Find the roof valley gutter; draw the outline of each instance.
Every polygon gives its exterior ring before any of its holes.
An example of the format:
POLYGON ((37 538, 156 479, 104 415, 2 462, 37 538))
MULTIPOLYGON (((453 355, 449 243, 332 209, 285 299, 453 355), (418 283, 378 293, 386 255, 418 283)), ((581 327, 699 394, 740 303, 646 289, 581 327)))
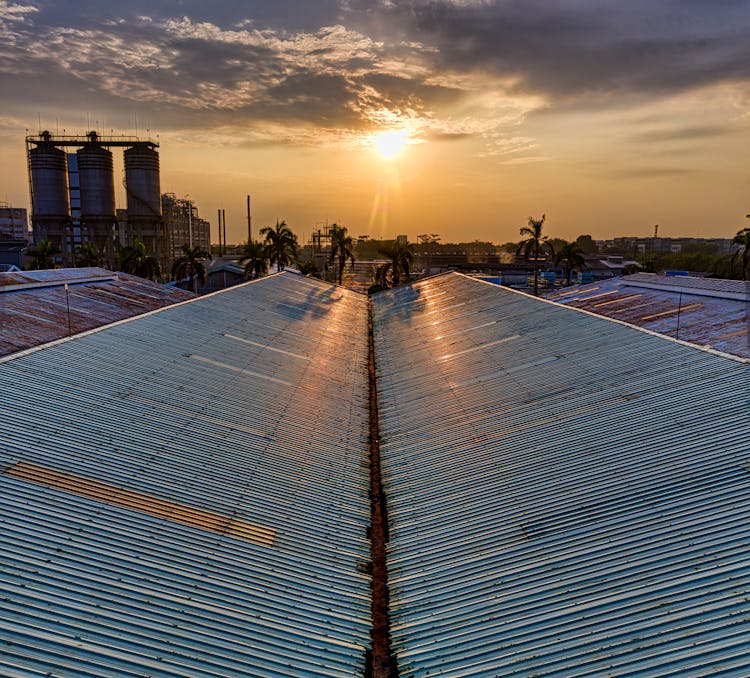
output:
POLYGON ((379 441, 379 426, 372 309, 372 300, 368 298, 368 331, 369 409, 370 494, 371 520, 369 533, 371 545, 372 626, 371 631, 372 647, 366 652, 366 678, 395 678, 398 674, 396 659, 391 653, 390 640, 389 598, 386 556, 386 548, 388 541, 388 522, 386 497, 382 484, 379 441))

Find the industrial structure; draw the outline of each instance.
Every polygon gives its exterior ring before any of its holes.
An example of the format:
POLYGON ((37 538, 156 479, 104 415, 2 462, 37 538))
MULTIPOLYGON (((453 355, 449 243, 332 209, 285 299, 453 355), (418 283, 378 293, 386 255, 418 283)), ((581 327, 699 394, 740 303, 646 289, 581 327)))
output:
POLYGON ((75 249, 86 242, 92 242, 108 267, 114 267, 117 248, 138 240, 144 243, 148 252, 157 258, 164 270, 168 270, 184 244, 198 245, 209 250, 208 222, 199 218, 192 200, 177 200, 173 194, 161 195, 158 143, 137 137, 115 136, 103 137, 93 130, 84 136, 59 136, 43 130, 39 135, 26 137, 32 211, 31 219, 34 242, 48 240, 61 251, 60 260, 63 265, 75 265, 75 249), (116 209, 114 166, 112 148, 123 148, 124 175, 123 182, 127 202, 125 211, 116 209))
POLYGON ((210 253, 210 223, 199 216, 194 202, 188 198, 178 198, 172 193, 166 193, 161 196, 162 212, 165 227, 166 243, 166 251, 171 259, 175 259, 183 255, 182 246, 186 244, 192 248, 197 248, 210 253))
POLYGON ((128 198, 129 222, 147 237, 153 233, 152 245, 158 257, 162 224, 161 218, 157 144, 132 137, 101 137, 94 130, 84 136, 54 136, 47 130, 26 138, 29 172, 34 242, 47 240, 61 250, 63 263, 73 265, 75 248, 86 242, 92 242, 108 265, 112 265, 118 236, 115 200, 115 186, 112 147, 125 148, 125 181, 128 198))

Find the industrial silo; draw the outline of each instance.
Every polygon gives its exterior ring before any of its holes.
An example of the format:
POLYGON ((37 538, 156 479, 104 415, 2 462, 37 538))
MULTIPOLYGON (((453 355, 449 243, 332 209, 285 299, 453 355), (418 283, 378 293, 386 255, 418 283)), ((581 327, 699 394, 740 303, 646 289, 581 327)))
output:
POLYGON ((32 226, 35 243, 48 240, 65 253, 69 249, 67 239, 70 221, 70 209, 68 179, 66 153, 54 145, 50 133, 45 131, 40 134, 40 141, 30 140, 28 149, 32 208, 32 226))
POLYGON ((88 240, 92 241, 108 262, 112 259, 113 236, 116 223, 113 159, 112 153, 99 143, 96 132, 91 132, 87 135, 89 140, 77 151, 80 198, 81 224, 88 240))
POLYGON ((167 264, 165 259, 166 247, 161 207, 160 177, 159 170, 159 155, 152 142, 137 142, 124 151, 124 156, 127 202, 128 239, 131 243, 136 238, 144 243, 148 251, 159 259, 163 266, 167 264))

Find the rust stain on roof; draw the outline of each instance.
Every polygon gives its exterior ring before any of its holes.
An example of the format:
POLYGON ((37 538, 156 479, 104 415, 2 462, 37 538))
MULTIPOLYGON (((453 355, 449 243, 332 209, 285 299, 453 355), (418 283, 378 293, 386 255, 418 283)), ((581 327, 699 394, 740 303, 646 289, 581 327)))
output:
POLYGON ((653 314, 644 316, 641 319, 644 321, 650 320, 661 317, 679 313, 697 308, 698 308, 702 305, 698 303, 694 303, 683 307, 679 306, 668 310, 653 314))
POLYGON ((191 507, 136 491, 116 487, 107 483, 22 461, 6 469, 4 475, 23 480, 91 499, 107 504, 143 513, 204 530, 271 547, 275 539, 275 530, 209 511, 191 507))
POLYGON ((594 304, 594 307, 600 307, 614 304, 618 303, 642 296, 640 293, 622 297, 620 297, 607 301, 594 304))

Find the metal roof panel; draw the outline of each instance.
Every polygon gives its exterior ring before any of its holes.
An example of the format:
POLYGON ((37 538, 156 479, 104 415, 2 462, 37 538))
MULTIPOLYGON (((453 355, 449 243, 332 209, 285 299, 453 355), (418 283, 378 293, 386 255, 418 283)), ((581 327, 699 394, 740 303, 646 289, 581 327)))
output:
POLYGON ((370 592, 365 565, 369 558, 367 444, 367 302, 362 296, 290 273, 267 278, 47 346, 0 364, 3 415, 0 472, 0 674, 30 676, 51 671, 68 676, 334 676, 362 674, 369 637, 370 592))
POLYGON ((404 676, 653 676, 746 675, 750 664, 750 570, 745 553, 750 533, 750 365, 597 317, 452 273, 374 296, 373 303, 382 457, 389 512, 390 539, 388 558, 393 645, 404 676))

